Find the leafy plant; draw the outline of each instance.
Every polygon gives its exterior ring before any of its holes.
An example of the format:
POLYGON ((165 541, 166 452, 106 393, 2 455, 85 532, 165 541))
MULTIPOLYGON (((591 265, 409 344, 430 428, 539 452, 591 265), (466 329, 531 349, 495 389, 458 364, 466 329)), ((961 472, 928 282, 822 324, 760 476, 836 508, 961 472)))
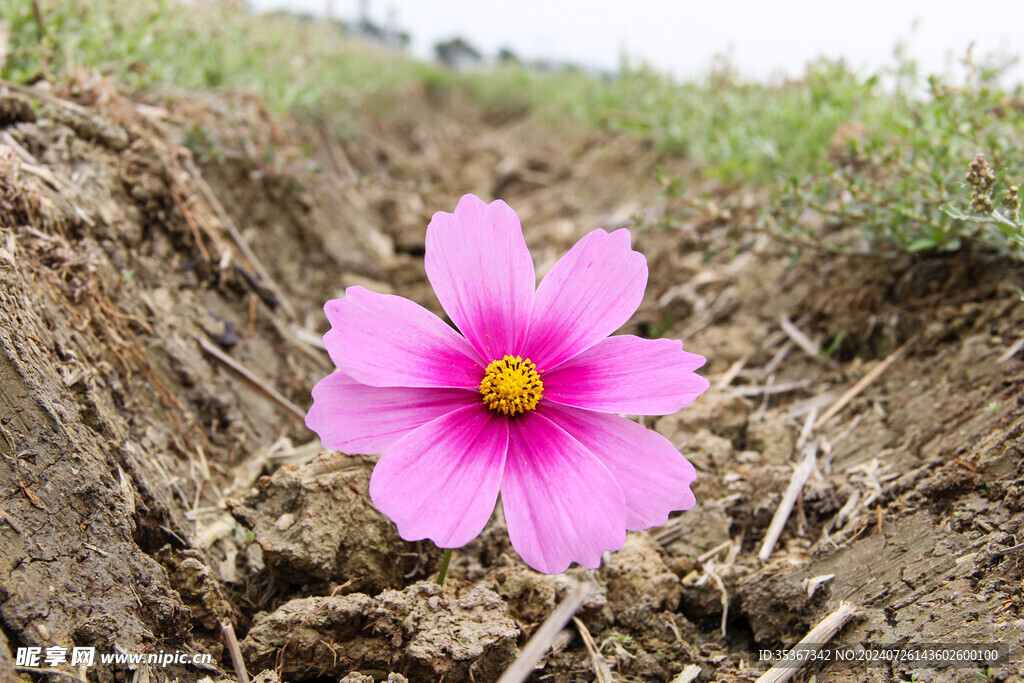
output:
POLYGON ((916 69, 905 69, 886 117, 858 125, 857 134, 845 138, 810 174, 790 176, 774 201, 770 218, 783 235, 799 246, 845 250, 867 249, 880 242, 911 252, 927 250, 954 251, 971 242, 1020 256, 1022 240, 1018 191, 1003 180, 1024 174, 1024 100, 1019 89, 1012 95, 998 88, 999 68, 982 67, 968 60, 968 77, 964 85, 952 86, 936 76, 928 77, 925 96, 918 96, 916 69), (1003 169, 996 175, 985 161, 987 154, 1003 169), (965 179, 964 170, 972 158, 971 169, 965 179))

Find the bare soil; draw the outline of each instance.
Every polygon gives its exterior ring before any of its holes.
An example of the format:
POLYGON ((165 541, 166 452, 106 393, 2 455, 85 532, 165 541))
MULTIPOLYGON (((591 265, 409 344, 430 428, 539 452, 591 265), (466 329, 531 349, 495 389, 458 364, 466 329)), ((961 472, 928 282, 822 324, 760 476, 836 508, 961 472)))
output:
POLYGON ((494 681, 559 602, 585 579, 596 587, 531 676, 534 681, 753 681, 765 670, 758 651, 790 646, 844 600, 858 610, 834 643, 1005 643, 1011 654, 995 667, 912 669, 906 664, 808 664, 795 675, 802 681, 1024 681, 1024 528, 1024 352, 1013 354, 1024 334, 1024 264, 986 253, 929 256, 806 254, 795 261, 755 225, 766 198, 758 188, 721 186, 641 139, 540 119, 521 107, 509 112, 480 110, 451 94, 413 90, 317 125, 274 120, 257 100, 244 94, 122 93, 108 81, 86 77, 62 86, 0 88, 0 680, 235 680, 220 623, 232 621, 247 668, 261 680, 494 681), (441 314, 421 265, 425 227, 433 211, 452 209, 463 192, 503 198, 518 211, 541 274, 582 235, 596 228, 630 227, 652 270, 646 298, 626 332, 679 338, 707 358, 712 390, 679 414, 648 420, 697 465, 697 507, 631 539, 600 568, 546 577, 527 568, 511 550, 500 514, 455 559, 443 589, 431 583, 441 554, 427 543, 407 544, 371 505, 366 488, 374 458, 324 452, 302 421, 311 386, 332 367, 321 345, 323 302, 353 283, 411 298, 441 314), (15 667, 17 647, 93 646, 101 653, 187 652, 212 654, 211 665, 99 665, 60 674, 15 667), (806 457, 814 465, 766 562, 757 555, 794 471, 806 457), (711 201, 692 206, 661 192, 657 169, 677 176, 711 201))

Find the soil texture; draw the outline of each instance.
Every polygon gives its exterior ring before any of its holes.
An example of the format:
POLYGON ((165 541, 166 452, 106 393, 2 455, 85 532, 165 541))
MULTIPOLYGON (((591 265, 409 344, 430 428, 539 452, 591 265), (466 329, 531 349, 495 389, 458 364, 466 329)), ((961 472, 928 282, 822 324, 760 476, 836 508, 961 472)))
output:
POLYGON ((0 680, 237 680, 222 623, 232 623, 245 666, 258 681, 495 681, 562 600, 585 582, 593 589, 531 675, 532 681, 754 681, 766 670, 760 651, 790 647, 844 601, 856 612, 831 644, 1002 643, 1009 652, 994 666, 912 668, 908 662, 812 662, 795 673, 799 681, 1024 681, 1024 302, 1024 264, 982 251, 950 255, 810 254, 794 259, 756 225, 767 199, 759 188, 721 185, 641 138, 545 120, 522 108, 499 115, 447 94, 414 90, 320 124, 275 120, 258 100, 241 93, 121 92, 108 80, 84 76, 63 86, 0 84, 0 680), (456 552, 444 588, 433 584, 441 554, 428 543, 406 543, 371 503, 366 489, 375 457, 326 452, 303 424, 312 385, 333 368, 322 346, 323 303, 353 284, 408 297, 441 314, 423 270, 424 231, 434 211, 451 211, 466 192, 507 201, 519 214, 540 276, 579 238, 593 229, 628 227, 651 269, 645 300, 623 332, 683 339, 687 349, 705 355, 712 389, 679 414, 645 419, 696 464, 698 506, 630 539, 596 571, 577 567, 552 577, 529 570, 511 549, 499 509, 481 537, 456 552), (98 653, 185 652, 209 663, 20 666, 15 653, 25 648, 94 647, 98 653), (664 175, 681 178, 704 203, 686 202, 662 191, 664 175), (780 504, 799 477, 776 542, 764 545, 780 504))

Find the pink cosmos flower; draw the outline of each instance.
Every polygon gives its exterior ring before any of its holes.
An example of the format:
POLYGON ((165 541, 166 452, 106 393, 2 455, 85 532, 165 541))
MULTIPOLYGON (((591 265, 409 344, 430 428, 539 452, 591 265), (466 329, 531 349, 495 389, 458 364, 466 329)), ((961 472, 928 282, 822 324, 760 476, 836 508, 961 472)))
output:
POLYGON ((438 547, 458 548, 477 536, 488 521, 500 492, 511 543, 528 565, 547 573, 562 573, 572 561, 597 569, 603 552, 622 548, 627 531, 664 524, 670 511, 692 508, 695 469, 666 438, 617 414, 659 415, 675 413, 708 388, 708 381, 694 373, 706 359, 683 350, 681 341, 609 335, 626 322, 641 303, 648 275, 645 256, 632 250, 629 230, 591 232, 576 244, 535 288, 535 269, 516 213, 500 200, 489 204, 466 194, 452 213, 436 212, 426 232, 425 270, 445 311, 462 334, 413 301, 350 286, 343 299, 328 301, 324 308, 332 327, 323 340, 338 371, 317 383, 306 422, 327 447, 353 453, 383 453, 371 476, 370 495, 376 507, 394 521, 404 540, 431 539, 438 547))

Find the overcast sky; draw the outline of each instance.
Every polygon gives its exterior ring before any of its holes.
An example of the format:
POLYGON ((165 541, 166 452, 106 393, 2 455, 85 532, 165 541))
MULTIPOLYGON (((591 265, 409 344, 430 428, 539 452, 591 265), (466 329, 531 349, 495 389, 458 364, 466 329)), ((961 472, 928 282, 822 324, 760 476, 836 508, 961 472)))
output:
MULTIPOLYGON (((799 75, 807 62, 817 56, 844 57, 855 68, 871 68, 892 62, 893 48, 902 41, 928 72, 944 72, 964 55, 970 42, 977 42, 976 54, 1024 54, 1024 1, 996 0, 980 3, 946 0, 867 0, 836 2, 825 0, 736 0, 720 3, 707 0, 589 0, 514 0, 510 2, 484 2, 468 0, 367 0, 371 20, 384 25, 393 11, 398 27, 411 33, 413 53, 430 58, 434 42, 461 34, 490 56, 507 46, 522 57, 554 59, 614 70, 623 52, 683 78, 706 72, 716 54, 726 54, 747 77, 766 78, 778 73, 799 75)), ((248 0, 256 10, 284 7, 320 14, 330 6, 335 17, 348 20, 359 15, 360 0, 248 0)), ((1024 68, 1018 65, 1012 74, 1015 81, 1024 80, 1024 68)))

